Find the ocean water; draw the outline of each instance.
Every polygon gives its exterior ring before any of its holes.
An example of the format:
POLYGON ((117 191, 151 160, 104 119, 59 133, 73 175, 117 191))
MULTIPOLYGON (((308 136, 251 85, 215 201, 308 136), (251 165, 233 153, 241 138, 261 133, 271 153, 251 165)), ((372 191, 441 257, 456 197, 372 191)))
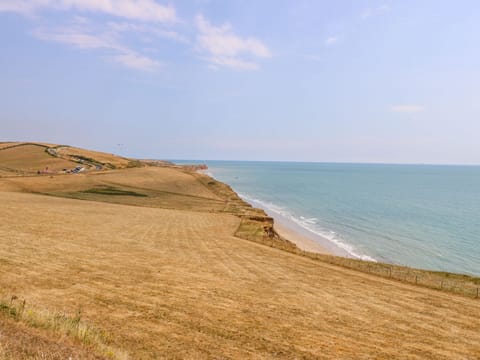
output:
POLYGON ((466 166, 351 164, 268 162, 205 161, 209 168, 208 173, 219 180, 228 183, 241 196, 255 206, 263 208, 278 220, 284 220, 302 228, 305 232, 325 238, 337 254, 428 269, 480 275, 480 167, 466 166))

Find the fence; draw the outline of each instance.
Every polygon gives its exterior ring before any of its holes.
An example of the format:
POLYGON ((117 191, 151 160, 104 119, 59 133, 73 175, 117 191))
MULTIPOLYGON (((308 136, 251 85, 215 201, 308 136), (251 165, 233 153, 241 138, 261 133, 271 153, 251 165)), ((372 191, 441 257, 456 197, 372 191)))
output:
POLYGON ((438 272, 418 269, 389 264, 365 261, 340 257, 304 252, 300 252, 305 256, 331 264, 383 277, 434 289, 455 293, 478 299, 480 298, 480 278, 476 278, 471 276, 444 272, 438 272))

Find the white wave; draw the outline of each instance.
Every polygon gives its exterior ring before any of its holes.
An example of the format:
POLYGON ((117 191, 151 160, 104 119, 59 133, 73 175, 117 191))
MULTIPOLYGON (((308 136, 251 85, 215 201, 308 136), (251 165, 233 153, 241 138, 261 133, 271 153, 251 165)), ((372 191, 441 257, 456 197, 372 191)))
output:
POLYGON ((249 196, 244 194, 238 193, 238 195, 247 201, 256 204, 265 209, 275 213, 293 222, 308 231, 329 241, 339 248, 341 249, 351 256, 358 259, 376 262, 374 258, 365 254, 361 254, 351 245, 345 242, 341 239, 340 235, 333 231, 324 229, 319 229, 318 225, 316 226, 318 219, 316 218, 296 217, 283 207, 255 198, 249 196))
POLYGON ((306 218, 302 216, 300 216, 300 219, 305 222, 311 224, 316 224, 318 220, 317 218, 306 218))

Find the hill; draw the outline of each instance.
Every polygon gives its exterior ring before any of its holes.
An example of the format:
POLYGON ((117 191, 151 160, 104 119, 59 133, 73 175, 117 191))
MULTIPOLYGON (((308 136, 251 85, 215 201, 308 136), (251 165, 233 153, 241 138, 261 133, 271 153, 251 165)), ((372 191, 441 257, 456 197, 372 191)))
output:
POLYGON ((114 155, 95 151, 81 149, 69 146, 44 143, 12 142, 4 142, 0 144, 0 174, 4 175, 29 175, 37 173, 50 174, 64 173, 72 170, 77 166, 86 170, 100 170, 104 168, 113 169, 139 165, 134 161, 114 155))
POLYGON ((23 174, 0 176, 0 287, 3 300, 0 304, 0 358, 57 358, 55 353, 66 354, 77 351, 93 358, 144 359, 173 358, 265 359, 270 358, 297 359, 453 359, 476 359, 480 353, 479 319, 480 303, 478 299, 423 287, 350 269, 330 263, 332 257, 314 258, 300 251, 291 243, 275 234, 271 220, 263 212, 246 204, 226 185, 187 169, 162 163, 126 162, 95 158, 95 154, 82 152, 90 163, 115 164, 115 169, 104 166, 80 173, 39 175, 27 171, 38 156, 37 145, 22 145, 24 157, 15 164, 23 174))

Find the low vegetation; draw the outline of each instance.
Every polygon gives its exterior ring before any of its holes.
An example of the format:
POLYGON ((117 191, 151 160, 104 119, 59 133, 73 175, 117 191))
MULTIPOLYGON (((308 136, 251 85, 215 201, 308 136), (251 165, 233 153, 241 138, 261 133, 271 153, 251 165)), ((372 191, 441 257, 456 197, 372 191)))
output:
POLYGON ((480 278, 468 275, 445 272, 430 271, 403 266, 376 262, 372 262, 348 258, 306 252, 296 250, 295 252, 303 256, 313 259, 332 264, 374 275, 398 281, 425 287, 441 291, 451 292, 461 295, 478 299, 480 295, 480 278))
POLYGON ((92 327, 82 321, 80 309, 74 316, 68 316, 64 313, 57 313, 41 312, 27 305, 26 300, 22 300, 13 294, 8 300, 0 298, 0 321, 2 332, 11 333, 28 337, 28 346, 15 339, 4 340, 0 338, 0 359, 7 359, 34 358, 34 353, 41 352, 39 359, 69 358, 96 359, 128 359, 127 354, 108 345, 108 336, 105 332, 92 327), (29 328, 38 330, 37 332, 28 330, 29 328))
POLYGON ((133 191, 125 190, 107 186, 106 187, 96 188, 92 188, 87 190, 83 190, 82 193, 93 194, 112 196, 128 196, 143 197, 147 197, 148 195, 141 193, 140 193, 133 191))

